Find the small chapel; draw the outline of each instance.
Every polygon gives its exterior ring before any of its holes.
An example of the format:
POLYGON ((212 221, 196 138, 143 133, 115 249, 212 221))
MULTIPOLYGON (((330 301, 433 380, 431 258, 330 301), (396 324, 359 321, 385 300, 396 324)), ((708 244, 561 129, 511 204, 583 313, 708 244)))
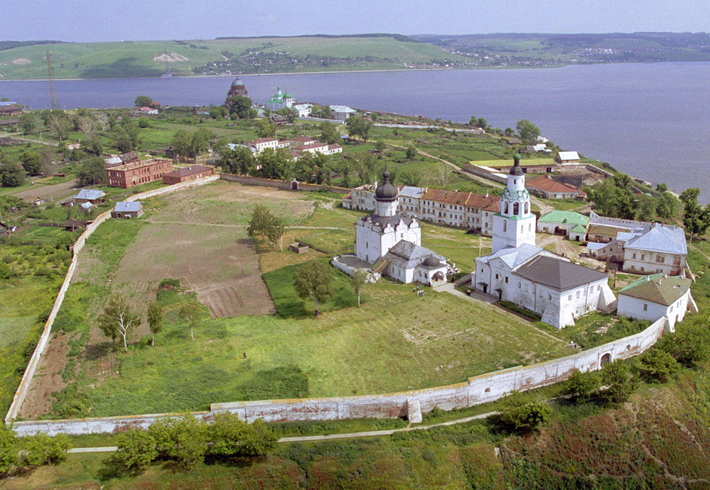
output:
POLYGON ((384 274, 406 284, 416 282, 426 285, 433 285, 445 281, 448 268, 445 258, 421 246, 421 228, 417 216, 405 216, 399 212, 398 191, 390 182, 390 173, 385 169, 382 183, 375 189, 375 209, 371 215, 361 217, 356 224, 356 232, 355 253, 358 258, 372 265, 371 269, 375 272, 384 274))
POLYGON ((525 185, 525 175, 520 163, 520 155, 516 153, 513 166, 508 173, 506 186, 500 198, 500 211, 493 216, 492 253, 476 259, 476 268, 472 277, 471 287, 540 314, 543 322, 560 329, 574 324, 575 318, 594 310, 609 312, 616 308, 616 299, 608 283, 608 274, 573 263, 568 259, 536 246, 536 216, 531 211, 530 197, 525 185))

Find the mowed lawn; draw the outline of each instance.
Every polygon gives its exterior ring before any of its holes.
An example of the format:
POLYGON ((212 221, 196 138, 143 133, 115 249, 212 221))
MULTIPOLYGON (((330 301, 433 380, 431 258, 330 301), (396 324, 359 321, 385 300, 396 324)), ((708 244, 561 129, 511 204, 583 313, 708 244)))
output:
POLYGON ((382 393, 428 387, 464 381, 467 377, 515 365, 531 363, 573 353, 563 341, 555 340, 487 305, 474 304, 446 293, 427 292, 424 297, 417 297, 408 286, 385 282, 367 288, 362 307, 352 306, 324 313, 319 317, 282 318, 271 316, 245 317, 211 320, 205 315, 192 342, 186 325, 180 322, 175 308, 166 313, 167 329, 157 336, 155 349, 143 343, 131 347, 127 355, 120 354, 120 374, 106 380, 96 388, 85 387, 93 416, 207 409, 210 403, 252 399, 312 396, 316 397, 382 393))

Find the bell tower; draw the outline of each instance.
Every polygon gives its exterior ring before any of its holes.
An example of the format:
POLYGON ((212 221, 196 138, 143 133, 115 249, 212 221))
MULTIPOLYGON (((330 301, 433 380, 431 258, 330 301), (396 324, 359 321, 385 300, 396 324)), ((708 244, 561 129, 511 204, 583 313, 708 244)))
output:
POLYGON ((535 245, 536 221, 536 216, 531 213, 531 206, 529 194, 525 187, 525 176, 520 165, 520 156, 517 152, 514 156, 514 164, 507 177, 507 185, 502 194, 500 201, 500 211, 493 216, 493 235, 492 252, 495 253, 502 249, 510 247, 516 248, 524 244, 535 245))

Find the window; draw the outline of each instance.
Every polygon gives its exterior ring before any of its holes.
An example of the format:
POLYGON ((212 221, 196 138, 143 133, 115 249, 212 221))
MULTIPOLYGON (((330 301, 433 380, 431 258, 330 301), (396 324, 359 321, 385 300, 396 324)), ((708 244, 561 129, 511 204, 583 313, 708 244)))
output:
POLYGON ((532 230, 532 223, 530 223, 528 229, 529 232, 533 231, 532 230))
POLYGON ((648 309, 648 304, 645 304, 644 302, 643 307, 643 311, 647 311, 648 309))
MULTIPOLYGON (((499 276, 497 272, 495 275, 496 280, 499 279, 499 276)), ((483 270, 482 271, 483 273, 483 270)))
POLYGON ((568 295, 568 301, 571 301, 572 299, 572 295, 570 295, 572 294, 568 295))
POLYGON ((503 224, 503 232, 506 232, 507 230, 507 221, 504 221, 503 224))
POLYGON ((518 215, 520 211, 520 204, 517 202, 516 201, 513 205, 513 213, 514 215, 518 215))
POLYGON ((577 291, 576 294, 576 298, 579 299, 580 297, 580 291, 577 291))
POLYGON ((518 289, 521 289, 522 285, 520 281, 518 281, 518 289))
POLYGON ((601 286, 599 284, 597 287, 597 291, 600 291, 601 290, 601 286))
POLYGON ((551 294, 548 294, 548 300, 551 300, 552 298, 551 294))
POLYGON ((633 253, 633 257, 631 258, 636 259, 636 253, 633 253))
POLYGON ((509 282, 509 278, 507 277, 505 277, 505 283, 508 284, 509 282))

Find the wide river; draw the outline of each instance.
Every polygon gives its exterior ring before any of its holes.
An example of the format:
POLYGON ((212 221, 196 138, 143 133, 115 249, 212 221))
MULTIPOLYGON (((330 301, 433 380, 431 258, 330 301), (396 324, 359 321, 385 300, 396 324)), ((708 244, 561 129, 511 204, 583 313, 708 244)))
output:
MULTIPOLYGON (((565 149, 576 150, 589 157, 608 162, 623 171, 654 183, 665 182, 677 192, 689 187, 701 187, 703 202, 710 202, 708 181, 710 157, 710 63, 659 63, 655 64, 615 64, 544 69, 516 69, 382 72, 248 76, 242 77, 253 100, 262 104, 280 86, 301 101, 428 116, 466 123, 472 115, 486 118, 491 126, 512 128, 519 119, 529 119, 539 126, 543 134, 565 149)), ((63 108, 92 107, 130 107, 137 95, 147 95, 163 104, 178 105, 222 104, 232 80, 228 76, 162 79, 121 79, 57 81, 59 99, 63 108)), ((49 108, 49 91, 47 81, 0 81, 0 95, 36 109, 49 108)))

